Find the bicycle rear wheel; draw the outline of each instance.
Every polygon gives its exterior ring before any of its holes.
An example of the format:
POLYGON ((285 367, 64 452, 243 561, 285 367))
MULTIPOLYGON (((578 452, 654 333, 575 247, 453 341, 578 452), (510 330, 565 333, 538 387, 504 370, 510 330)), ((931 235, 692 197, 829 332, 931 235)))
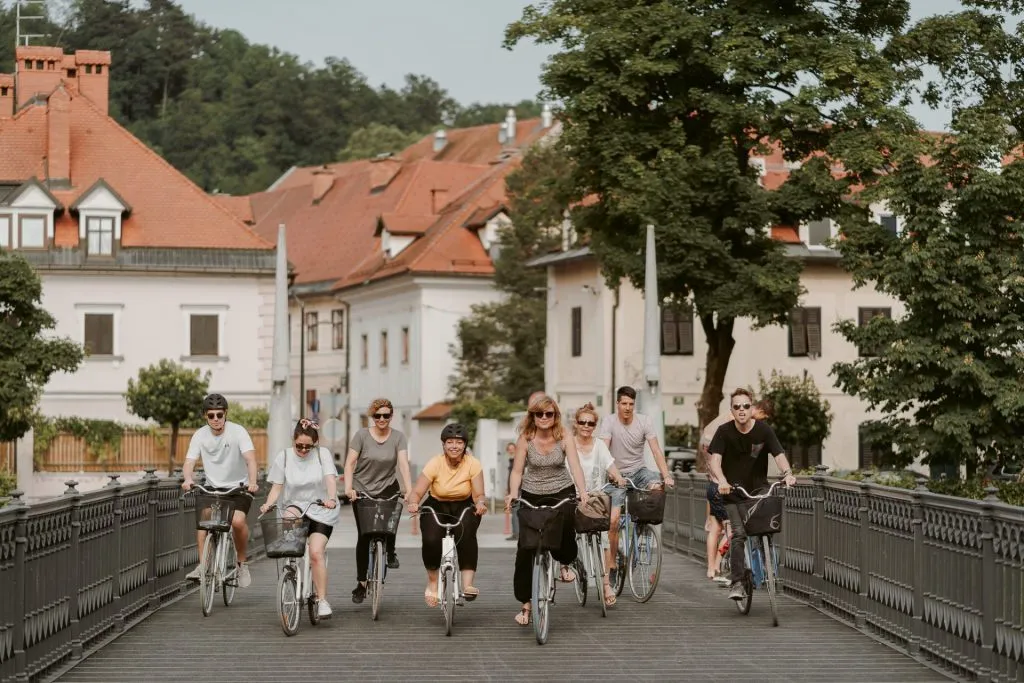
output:
POLYGON ((227 532, 224 536, 227 545, 224 551, 226 554, 225 569, 222 587, 222 597, 225 607, 230 606, 233 600, 238 583, 238 569, 237 554, 232 532, 227 532))
POLYGON ((452 630, 456 600, 456 579, 452 567, 446 567, 441 577, 442 587, 442 592, 441 590, 443 614, 445 622, 445 635, 450 637, 452 630))
POLYGON ((551 594, 551 566, 552 560, 549 553, 545 551, 538 551, 535 556, 534 562, 532 588, 532 616, 537 643, 542 645, 547 642, 549 627, 549 598, 551 594))
POLYGON ((773 552, 774 548, 770 536, 763 536, 761 540, 764 554, 763 563, 765 579, 772 617, 773 626, 778 626, 779 622, 778 617, 777 605, 778 599, 777 594, 776 571, 773 552))
POLYGON ((601 606, 602 617, 607 617, 607 605, 605 600, 604 585, 604 581, 605 573, 604 568, 600 534, 590 534, 588 539, 586 551, 590 553, 592 567, 594 576, 596 594, 601 606))
POLYGON ((217 556, 217 533, 207 533, 202 550, 201 561, 200 588, 199 592, 203 616, 208 616, 212 611, 216 582, 217 556))
POLYGON ((743 583, 745 594, 745 598, 741 600, 734 600, 736 607, 740 614, 748 615, 751 609, 753 592, 753 581, 751 569, 745 569, 743 583))
POLYGON ((378 538, 373 541, 371 546, 372 562, 372 574, 370 581, 372 588, 371 602, 372 618, 375 622, 378 618, 382 601, 384 572, 386 567, 385 544, 382 539, 378 538))
POLYGON ((653 527, 647 524, 638 524, 637 528, 636 541, 629 558, 629 580, 631 591, 635 599, 642 603, 647 602, 653 595, 659 582, 662 559, 662 549, 658 538, 653 527))
POLYGON ((278 582, 279 613, 281 620, 282 629, 287 636, 292 636, 297 633, 301 614, 301 598, 298 593, 297 581, 294 567, 288 564, 281 573, 278 582))
POLYGON ((614 564, 612 568, 615 572, 612 584, 616 597, 621 595, 625 585, 630 551, 632 527, 629 523, 620 525, 617 544, 615 551, 614 564))
POLYGON ((572 568, 576 576, 573 585, 576 597, 580 606, 585 606, 587 600, 588 586, 588 577, 584 560, 584 552, 578 551, 577 559, 572 563, 572 568))

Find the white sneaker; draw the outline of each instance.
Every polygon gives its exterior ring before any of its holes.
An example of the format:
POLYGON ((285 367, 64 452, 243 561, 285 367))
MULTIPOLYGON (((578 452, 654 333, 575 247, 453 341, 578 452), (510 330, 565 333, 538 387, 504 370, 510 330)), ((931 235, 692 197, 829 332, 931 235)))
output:
POLYGON ((237 573, 237 582, 239 587, 246 588, 250 586, 252 581, 248 565, 248 562, 244 563, 239 563, 237 573))
POLYGON ((202 572, 201 567, 197 565, 197 567, 186 575, 184 579, 191 581, 200 581, 202 572))
POLYGON ((319 618, 329 618, 332 614, 332 609, 329 603, 326 599, 320 599, 318 602, 318 614, 319 618))

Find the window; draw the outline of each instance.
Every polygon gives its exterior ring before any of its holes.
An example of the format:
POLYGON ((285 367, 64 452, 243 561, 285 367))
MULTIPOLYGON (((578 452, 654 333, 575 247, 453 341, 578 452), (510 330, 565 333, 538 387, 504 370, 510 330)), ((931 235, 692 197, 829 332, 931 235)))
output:
POLYGON ((361 336, 361 368, 368 368, 368 335, 365 334, 361 336))
POLYGON ((402 327, 402 364, 409 364, 410 354, 410 331, 408 327, 402 327))
POLYGON ((84 313, 84 343, 85 351, 88 356, 114 356, 114 313, 84 313))
POLYGON ((808 246, 827 246, 827 242, 831 239, 831 235, 832 227, 831 220, 826 218, 821 220, 812 221, 807 224, 808 246))
POLYGON ((189 355, 194 357, 213 356, 219 356, 219 316, 215 314, 194 314, 190 314, 190 348, 189 355))
POLYGON ((318 312, 310 312, 306 314, 306 351, 318 351, 318 312))
POLYGON ((883 469, 892 468, 892 446, 880 443, 872 433, 868 423, 861 423, 858 430, 858 469, 869 469, 874 468, 883 469))
POLYGON ((797 307, 792 310, 789 317, 789 357, 805 357, 815 358, 820 357, 822 349, 821 328, 821 308, 811 308, 797 307))
POLYGON ((889 214, 882 214, 879 221, 884 230, 894 237, 898 235, 898 219, 895 215, 889 214))
POLYGON ((694 348, 693 312, 691 307, 663 306, 661 313, 662 328, 661 341, 661 355, 693 355, 694 348))
POLYGON ((18 244, 20 248, 35 249, 42 249, 46 247, 46 218, 43 216, 23 216, 19 219, 20 227, 18 244))
POLYGON ((380 367, 388 367, 388 332, 385 330, 380 333, 380 367))
POLYGON ((572 357, 580 357, 582 354, 582 311, 581 307, 573 307, 571 310, 571 351, 572 357))
POLYGON ((345 311, 342 309, 334 309, 331 314, 332 336, 332 349, 345 349, 345 311))
POLYGON ((104 255, 109 256, 113 255, 114 223, 114 219, 107 217, 91 217, 87 219, 87 250, 90 255, 104 255))
MULTIPOLYGON (((887 307, 883 308, 865 308, 863 307, 858 309, 858 325, 862 327, 866 326, 873 318, 880 317, 891 318, 891 309, 887 307)), ((858 351, 861 357, 877 356, 877 350, 869 347, 863 347, 858 351)))
POLYGON ((12 245, 12 221, 10 216, 2 215, 0 218, 0 249, 9 249, 12 245))
POLYGON ((4 87, 0 87, 0 97, 5 97, 10 96, 10 87, 8 86, 2 86, 4 87))
POLYGON ((821 464, 821 445, 813 446, 793 446, 786 449, 787 456, 793 471, 810 469, 821 464))

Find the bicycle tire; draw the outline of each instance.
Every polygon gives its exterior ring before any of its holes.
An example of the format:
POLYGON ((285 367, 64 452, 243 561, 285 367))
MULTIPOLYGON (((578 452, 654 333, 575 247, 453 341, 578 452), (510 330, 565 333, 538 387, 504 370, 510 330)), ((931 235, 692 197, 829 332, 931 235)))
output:
POLYGON ((773 626, 777 627, 779 624, 777 604, 778 601, 774 558, 772 552, 772 542, 770 536, 762 536, 762 541, 764 556, 764 564, 765 580, 771 611, 773 626))
POLYGON ((319 599, 312 581, 311 571, 310 575, 304 580, 308 581, 308 587, 303 590, 304 594, 308 589, 309 596, 305 601, 307 605, 308 616, 310 623, 314 627, 318 625, 321 620, 319 613, 319 599))
POLYGON ((662 547, 653 527, 647 524, 641 524, 637 526, 636 540, 631 549, 628 570, 631 593, 636 601, 644 603, 650 600, 656 590, 659 581, 662 561, 662 547), (639 564, 646 558, 651 560, 651 566, 639 564))
POLYGON ((748 567, 744 572, 743 586, 745 593, 745 598, 741 600, 734 600, 738 612, 743 615, 749 615, 751 608, 754 589, 753 584, 752 572, 748 567))
POLYGON ((601 534, 591 534, 588 540, 588 551, 590 552, 592 565, 595 569, 595 586, 597 591, 597 595, 601 608, 602 617, 607 617, 607 604, 605 600, 604 587, 604 580, 605 574, 601 544, 601 534))
POLYGON ((627 522, 620 526, 614 560, 615 578, 613 586, 617 598, 622 595, 626 581, 626 574, 628 566, 628 559, 630 550, 631 526, 627 522))
POLYGON ((378 538, 374 540, 371 546, 371 551, 373 555, 373 575, 371 579, 372 585, 371 607, 372 617, 374 621, 378 620, 382 600, 384 571, 386 567, 385 544, 383 540, 378 538))
POLYGON ((287 566, 281 573, 278 582, 278 606, 282 629, 287 636, 294 636, 298 631, 301 609, 301 599, 298 593, 295 571, 291 566, 287 566))
POLYGON ((572 569, 576 575, 576 579, 573 583, 575 595, 580 606, 584 607, 586 603, 588 595, 588 576, 582 554, 578 550, 578 555, 572 564, 572 569))
POLYGON ((237 574, 238 570, 237 554, 233 536, 229 531, 225 536, 227 544, 225 562, 225 566, 224 579, 222 583, 222 597, 225 607, 229 607, 233 600, 238 584, 238 578, 237 574))
POLYGON ((200 590, 201 609, 204 616, 208 616, 212 611, 216 586, 217 543, 216 534, 211 532, 206 535, 203 546, 201 557, 200 590))
POLYGON ((551 566, 552 560, 548 552, 540 551, 535 554, 532 585, 532 614, 535 634, 538 644, 542 645, 547 642, 549 630, 549 603, 551 575, 551 566))
POLYGON ((455 606, 456 606, 455 581, 454 573, 452 567, 446 567, 441 578, 442 584, 442 608, 445 624, 445 635, 450 637, 452 632, 455 606))

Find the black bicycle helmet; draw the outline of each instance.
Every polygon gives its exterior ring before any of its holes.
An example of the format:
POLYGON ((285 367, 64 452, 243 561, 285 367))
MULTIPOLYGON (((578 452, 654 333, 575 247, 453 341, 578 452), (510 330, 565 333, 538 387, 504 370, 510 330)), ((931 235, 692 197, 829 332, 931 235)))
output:
POLYGON ((211 410, 222 410, 226 411, 228 408, 228 401, 223 395, 217 394, 208 394, 203 400, 203 411, 204 413, 211 410))
POLYGON ((440 436, 442 443, 449 439, 458 439, 468 444, 468 431, 461 423, 452 423, 445 426, 442 431, 440 436))

